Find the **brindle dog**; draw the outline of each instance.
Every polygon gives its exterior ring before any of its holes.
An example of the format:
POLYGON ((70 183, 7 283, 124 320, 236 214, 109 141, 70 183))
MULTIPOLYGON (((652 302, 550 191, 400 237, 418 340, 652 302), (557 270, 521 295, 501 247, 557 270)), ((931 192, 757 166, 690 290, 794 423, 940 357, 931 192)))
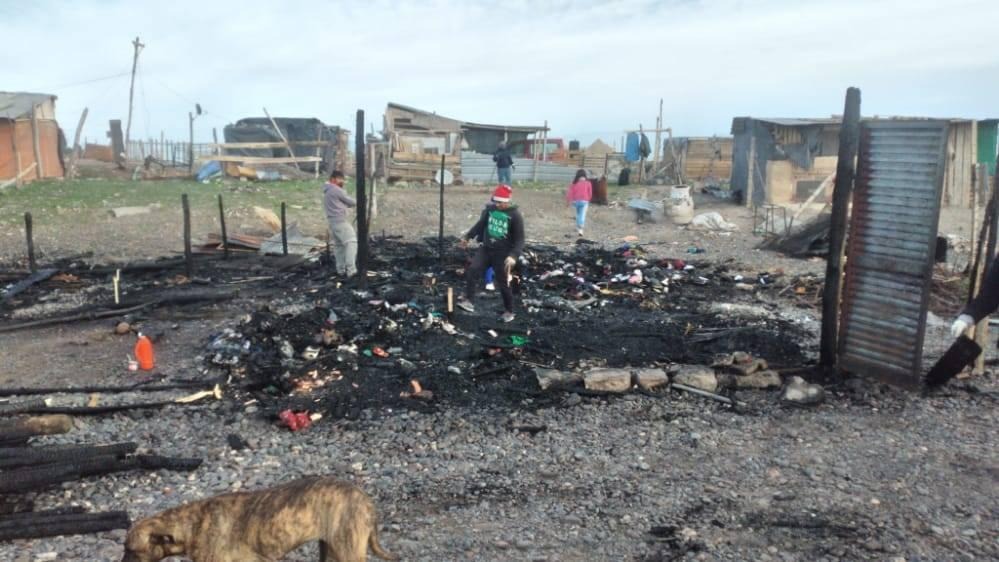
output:
POLYGON ((253 492, 229 493, 179 506, 137 522, 127 534, 123 562, 155 562, 167 557, 184 555, 196 562, 271 562, 309 541, 320 540, 320 562, 365 562, 369 545, 375 556, 385 560, 399 560, 396 556, 383 550, 378 541, 375 507, 370 497, 355 486, 327 477, 306 477, 277 487, 253 492))

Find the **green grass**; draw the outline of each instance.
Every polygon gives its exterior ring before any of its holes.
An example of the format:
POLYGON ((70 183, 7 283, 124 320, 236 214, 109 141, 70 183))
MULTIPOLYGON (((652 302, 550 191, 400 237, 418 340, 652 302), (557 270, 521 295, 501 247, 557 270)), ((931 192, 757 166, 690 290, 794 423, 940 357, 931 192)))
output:
MULTIPOLYGON (((0 223, 8 224, 22 221, 24 212, 30 212, 39 220, 58 223, 62 220, 78 220, 79 213, 95 212, 123 206, 141 206, 158 203, 165 208, 173 206, 181 208, 181 194, 188 193, 191 209, 217 208, 217 196, 221 194, 227 209, 260 206, 277 211, 282 200, 290 207, 314 207, 321 204, 323 179, 273 182, 243 182, 228 180, 204 184, 189 180, 138 181, 98 179, 79 179, 72 181, 36 181, 18 190, 8 189, 0 197, 0 223)), ((349 181, 346 187, 350 193, 354 191, 353 181, 349 181)))

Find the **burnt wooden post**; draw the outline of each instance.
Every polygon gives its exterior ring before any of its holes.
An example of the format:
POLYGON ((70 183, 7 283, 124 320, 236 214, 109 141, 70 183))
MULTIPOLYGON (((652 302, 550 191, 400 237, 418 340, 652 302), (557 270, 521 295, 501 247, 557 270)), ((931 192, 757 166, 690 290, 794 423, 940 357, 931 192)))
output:
POLYGON ((193 175, 194 171, 194 159, 193 136, 193 130, 194 114, 191 112, 189 112, 189 132, 188 155, 188 165, 189 175, 193 175))
POLYGON ((841 295, 843 254, 846 234, 848 209, 856 170, 855 160, 858 152, 861 96, 860 89, 851 87, 847 91, 842 125, 839 138, 839 149, 836 176, 832 200, 832 209, 830 225, 830 241, 823 296, 820 353, 820 364, 826 368, 835 366, 838 343, 838 324, 841 295))
POLYGON ((109 125, 110 130, 108 134, 111 141, 113 156, 113 161, 120 167, 124 168, 126 146, 125 146, 121 124, 121 120, 110 120, 109 125))
POLYGON ((33 219, 30 212, 25 212, 24 217, 27 248, 30 272, 34 273, 37 269, 33 239, 33 219))
POLYGON ((281 212, 280 216, 281 224, 282 250, 282 255, 288 255, 287 231, 286 224, 286 203, 282 201, 281 206, 281 212))
POLYGON ((358 241, 357 262, 357 272, 359 284, 363 288, 367 286, 366 277, 369 248, 368 243, 368 219, 366 211, 367 205, 367 196, 365 184, 366 169, 365 160, 365 144, 364 133, 365 129, 364 110, 357 110, 355 147, 356 164, 355 175, 356 186, 357 216, 357 237, 358 241))
POLYGON ((443 268, 444 264, 444 179, 446 155, 442 155, 441 160, 440 176, 439 213, 439 224, 438 247, 439 259, 440 267, 443 268))
POLYGON ((222 242, 224 255, 224 259, 229 259, 229 247, 227 239, 227 232, 224 211, 223 196, 219 193, 218 198, 219 213, 222 242))
POLYGON ((193 259, 191 247, 191 227, 190 210, 188 196, 185 192, 182 196, 183 222, 184 253, 185 261, 185 269, 187 277, 190 278, 193 272, 193 259))

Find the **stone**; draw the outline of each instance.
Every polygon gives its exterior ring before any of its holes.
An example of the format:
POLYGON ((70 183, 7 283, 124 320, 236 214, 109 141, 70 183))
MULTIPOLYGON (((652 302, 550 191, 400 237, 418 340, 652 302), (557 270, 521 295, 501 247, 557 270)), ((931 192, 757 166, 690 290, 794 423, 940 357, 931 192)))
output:
POLYGON ((558 388, 577 384, 583 380, 582 375, 578 373, 561 371, 553 369, 545 369, 539 368, 534 370, 540 389, 545 390, 552 388, 558 388))
POLYGON ((700 365, 681 365, 673 376, 672 382, 711 392, 715 392, 718 387, 718 381, 717 377, 712 369, 708 367, 700 365))
POLYGON ((122 321, 117 324, 114 329, 114 333, 118 335, 125 335, 131 331, 131 326, 129 323, 122 321))
POLYGON ((665 371, 659 369, 648 368, 644 369, 639 369, 634 371, 634 383, 641 388, 645 390, 651 390, 665 385, 669 383, 669 378, 665 371))
POLYGON ((585 388, 591 390, 609 392, 627 392, 631 387, 631 374, 628 370, 620 369, 600 368, 602 369, 594 369, 586 373, 583 378, 585 388))
POLYGON ((779 374, 771 370, 762 370, 746 375, 733 377, 736 388, 745 389, 756 389, 779 388, 782 384, 782 380, 779 374))
POLYGON ((792 378, 783 395, 783 400, 787 402, 804 405, 816 404, 822 402, 825 397, 824 389, 818 385, 808 383, 798 376, 792 378))

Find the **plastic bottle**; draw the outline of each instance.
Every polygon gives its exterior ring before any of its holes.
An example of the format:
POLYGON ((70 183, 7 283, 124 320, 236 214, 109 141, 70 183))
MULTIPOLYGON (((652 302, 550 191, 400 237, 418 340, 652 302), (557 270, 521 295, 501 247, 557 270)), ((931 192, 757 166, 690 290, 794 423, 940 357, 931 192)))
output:
POLYGON ((154 354, 152 342, 149 338, 140 332, 134 349, 134 354, 138 362, 141 369, 148 371, 154 369, 154 354))

